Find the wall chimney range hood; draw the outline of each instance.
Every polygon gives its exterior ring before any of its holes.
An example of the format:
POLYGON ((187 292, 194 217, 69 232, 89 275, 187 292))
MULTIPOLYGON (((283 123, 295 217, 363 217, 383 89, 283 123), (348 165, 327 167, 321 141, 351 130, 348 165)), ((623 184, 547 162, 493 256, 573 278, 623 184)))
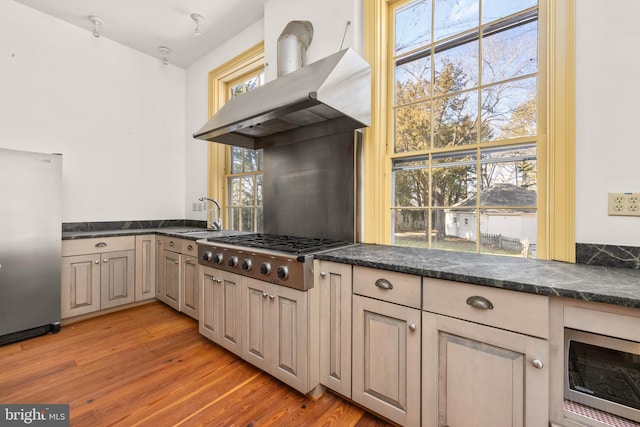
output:
POLYGON ((371 84, 369 64, 352 49, 348 48, 284 75, 260 87, 231 99, 199 130, 193 134, 194 138, 253 149, 350 131, 370 125, 371 84))

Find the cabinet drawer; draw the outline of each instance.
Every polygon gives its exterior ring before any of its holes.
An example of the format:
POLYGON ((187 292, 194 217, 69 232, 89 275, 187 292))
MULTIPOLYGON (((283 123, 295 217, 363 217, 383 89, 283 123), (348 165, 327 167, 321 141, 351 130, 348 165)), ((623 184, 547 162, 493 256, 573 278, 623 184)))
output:
POLYGON ((407 274, 388 271, 358 266, 355 266, 353 270, 353 293, 374 298, 385 301, 419 309, 421 301, 421 277, 407 274))
POLYGON ((520 292, 430 278, 423 278, 423 310, 474 322, 543 338, 549 338, 549 306, 548 297, 520 292), (478 308, 487 301, 491 303, 491 308, 478 308), (474 304, 473 299, 480 301, 474 304))
POLYGON ((117 236, 119 237, 98 238, 63 240, 62 243, 62 256, 69 256, 89 254, 108 252, 114 251, 131 250, 135 249, 135 236, 117 236))
POLYGON ((172 237, 163 236, 163 249, 166 250, 179 253, 183 251, 182 250, 183 239, 172 237))
POLYGON ((198 255, 197 250, 197 246, 195 241, 187 239, 181 239, 182 241, 181 249, 181 253, 197 258, 198 255))

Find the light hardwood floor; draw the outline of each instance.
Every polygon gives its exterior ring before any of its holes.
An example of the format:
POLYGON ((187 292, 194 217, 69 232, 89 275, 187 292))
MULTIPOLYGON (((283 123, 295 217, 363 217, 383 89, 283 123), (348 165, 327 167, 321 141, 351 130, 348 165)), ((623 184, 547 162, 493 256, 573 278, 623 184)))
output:
POLYGON ((41 404, 70 404, 71 426, 293 426, 386 426, 390 425, 346 401, 330 393, 315 401, 299 393, 201 336, 198 332, 198 323, 156 301, 141 306, 63 326, 60 332, 0 347, 0 403, 41 404))

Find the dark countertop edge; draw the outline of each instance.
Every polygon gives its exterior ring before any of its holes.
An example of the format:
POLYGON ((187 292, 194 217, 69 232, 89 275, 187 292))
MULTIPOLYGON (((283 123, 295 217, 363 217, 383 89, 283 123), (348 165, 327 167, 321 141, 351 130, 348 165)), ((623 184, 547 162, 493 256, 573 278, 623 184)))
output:
POLYGON ((390 271, 415 275, 423 277, 441 279, 476 285, 503 289, 545 296, 553 296, 600 303, 632 308, 640 308, 640 299, 633 299, 607 294, 590 292, 586 290, 564 289, 557 286, 543 286, 520 282, 495 279, 484 277, 473 276, 456 273, 450 273, 432 269, 425 269, 403 266, 387 263, 375 262, 357 259, 351 257, 335 256, 330 251, 315 255, 315 259, 335 262, 390 271))
POLYGON ((174 226, 165 228, 142 228, 132 229, 110 230, 83 231, 65 232, 62 233, 62 240, 70 240, 96 238, 100 238, 143 235, 154 234, 196 241, 206 238, 199 234, 184 233, 187 231, 192 231, 200 233, 215 233, 218 235, 231 235, 240 234, 241 232, 229 230, 215 231, 203 228, 189 227, 177 227, 174 226))

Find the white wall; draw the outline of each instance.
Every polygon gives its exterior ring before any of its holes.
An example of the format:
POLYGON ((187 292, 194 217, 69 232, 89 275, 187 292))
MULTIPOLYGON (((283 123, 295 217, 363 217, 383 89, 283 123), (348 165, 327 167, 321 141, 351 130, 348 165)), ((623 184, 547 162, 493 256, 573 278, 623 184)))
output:
POLYGON ((192 211, 193 203, 197 202, 199 197, 207 195, 208 142, 195 139, 191 136, 208 120, 208 73, 223 64, 262 41, 264 32, 262 19, 237 35, 222 46, 209 53, 186 70, 186 105, 185 164, 186 175, 185 186, 185 214, 188 219, 206 220, 206 211, 192 211))
MULTIPOLYGON (((104 38, 94 38, 90 32, 11 1, 1 1, 0 9, 0 147, 63 154, 63 222, 89 221, 184 218, 184 120, 185 114, 184 95, 185 71, 174 66, 164 66, 159 60, 104 38)), ((46 206, 38 206, 38 200, 28 209, 39 209, 46 213, 46 206)))
POLYGON ((607 215, 608 192, 640 192, 640 143, 636 128, 640 119, 640 80, 637 73, 640 68, 640 57, 637 53, 640 42, 640 30, 637 19, 640 15, 640 3, 636 0, 618 0, 614 3, 594 1, 576 1, 577 40, 576 57, 576 160, 577 166, 576 189, 576 241, 582 243, 590 243, 640 246, 640 217, 611 217, 607 215))

